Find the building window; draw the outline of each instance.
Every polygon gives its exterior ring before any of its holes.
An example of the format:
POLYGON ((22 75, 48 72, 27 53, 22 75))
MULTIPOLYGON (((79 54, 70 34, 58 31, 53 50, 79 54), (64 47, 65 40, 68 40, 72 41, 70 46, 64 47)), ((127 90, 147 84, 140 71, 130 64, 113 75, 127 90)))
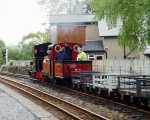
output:
POLYGON ((93 55, 89 55, 89 60, 95 60, 95 56, 93 55))
POLYGON ((96 56, 96 60, 102 60, 104 58, 102 57, 104 56, 98 55, 96 56))
POLYGON ((102 79, 107 79, 107 76, 106 75, 102 75, 102 79))

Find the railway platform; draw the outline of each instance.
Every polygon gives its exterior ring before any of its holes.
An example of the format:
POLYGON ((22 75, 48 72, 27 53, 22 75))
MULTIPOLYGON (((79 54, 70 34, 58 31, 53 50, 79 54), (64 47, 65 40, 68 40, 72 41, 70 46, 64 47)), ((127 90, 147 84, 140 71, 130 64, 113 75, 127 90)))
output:
POLYGON ((44 109, 30 100, 26 98, 20 94, 1 84, 0 85, 0 120, 59 120, 52 114, 48 112, 44 109))

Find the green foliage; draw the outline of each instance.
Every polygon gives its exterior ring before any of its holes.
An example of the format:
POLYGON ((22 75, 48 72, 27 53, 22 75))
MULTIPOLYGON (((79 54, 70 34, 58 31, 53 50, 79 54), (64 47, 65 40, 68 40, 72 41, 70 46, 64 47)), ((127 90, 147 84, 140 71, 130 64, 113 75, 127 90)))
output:
POLYGON ((0 51, 0 66, 3 62, 3 60, 2 51, 0 51))
POLYGON ((28 49, 17 47, 9 47, 8 50, 8 56, 9 60, 28 60, 32 59, 32 49, 26 48, 28 49))
POLYGON ((36 33, 30 33, 29 34, 23 37, 22 43, 25 43, 28 42, 29 44, 34 44, 34 43, 36 44, 36 43, 39 44, 39 43, 43 43, 43 42, 50 42, 50 32, 49 31, 46 31, 46 32, 36 32, 36 33), (30 42, 29 40, 31 40, 30 42), (29 41, 29 42, 28 41, 29 41))
POLYGON ((120 32, 119 40, 119 44, 122 46, 126 45, 127 46, 130 48, 142 48, 144 47, 146 43, 150 43, 150 1, 148 0, 90 0, 90 3, 93 10, 96 14, 98 19, 105 19, 110 27, 115 27, 118 21, 121 21, 122 25, 120 32))
POLYGON ((46 8, 47 13, 50 15, 54 15, 67 14, 87 14, 91 13, 91 7, 90 7, 88 3, 87 5, 87 1, 90 1, 88 0, 38 0, 38 4, 44 6, 42 7, 46 8))
POLYGON ((11 47, 9 47, 8 50, 8 59, 11 60, 19 60, 21 56, 19 50, 20 52, 19 48, 11 47))
POLYGON ((0 40, 0 66, 3 62, 2 50, 5 46, 5 44, 3 40, 0 40))
POLYGON ((0 40, 0 47, 1 49, 6 46, 5 45, 5 44, 3 40, 0 40))
POLYGON ((42 43, 49 42, 50 40, 50 36, 48 31, 44 32, 29 33, 28 35, 24 36, 22 40, 17 47, 12 47, 8 48, 9 54, 8 52, 9 56, 9 60, 28 60, 32 59, 32 49, 34 45, 42 43))

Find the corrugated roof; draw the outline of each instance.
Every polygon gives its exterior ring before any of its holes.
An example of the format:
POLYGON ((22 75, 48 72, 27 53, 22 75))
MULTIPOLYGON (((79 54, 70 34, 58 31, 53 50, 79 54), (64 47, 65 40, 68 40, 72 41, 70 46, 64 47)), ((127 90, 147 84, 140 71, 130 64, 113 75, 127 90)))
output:
POLYGON ((98 23, 98 22, 95 17, 95 15, 57 15, 55 16, 50 16, 50 24, 61 24, 76 23, 98 23))
POLYGON ((150 55, 150 46, 147 46, 144 52, 145 56, 146 54, 149 55, 150 55))
POLYGON ((111 36, 109 37, 114 36, 118 36, 120 31, 120 29, 122 25, 121 24, 123 23, 119 22, 117 23, 116 27, 110 29, 106 21, 107 20, 102 20, 98 22, 99 31, 99 35, 104 37, 111 36))
POLYGON ((104 47, 103 42, 102 40, 94 40, 96 41, 92 40, 90 41, 86 41, 86 43, 83 47, 83 51, 104 51, 104 47))

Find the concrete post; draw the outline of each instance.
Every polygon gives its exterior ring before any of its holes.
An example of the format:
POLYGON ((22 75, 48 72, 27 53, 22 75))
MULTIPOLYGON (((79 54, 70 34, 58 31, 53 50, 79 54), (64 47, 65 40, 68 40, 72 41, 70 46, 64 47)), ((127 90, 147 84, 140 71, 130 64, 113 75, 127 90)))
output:
POLYGON ((8 48, 6 48, 6 54, 5 58, 6 62, 6 66, 8 63, 8 48))

